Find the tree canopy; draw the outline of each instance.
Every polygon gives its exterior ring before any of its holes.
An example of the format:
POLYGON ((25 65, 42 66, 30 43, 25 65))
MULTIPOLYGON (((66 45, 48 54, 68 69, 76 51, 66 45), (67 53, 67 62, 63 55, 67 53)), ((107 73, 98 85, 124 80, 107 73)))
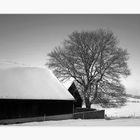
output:
POLYGON ((112 31, 108 30, 101 29, 93 31, 84 31, 80 32, 76 31, 69 35, 64 41, 61 46, 57 46, 53 51, 48 54, 49 58, 48 66, 53 69, 54 74, 61 80, 67 80, 71 78, 74 78, 81 90, 81 95, 83 98, 87 108, 90 108, 91 104, 99 99, 100 96, 104 98, 108 96, 116 97, 120 97, 125 94, 125 87, 121 84, 120 80, 121 76, 127 76, 130 74, 130 70, 128 68, 127 62, 129 57, 126 49, 119 48, 119 43, 117 38, 112 31))

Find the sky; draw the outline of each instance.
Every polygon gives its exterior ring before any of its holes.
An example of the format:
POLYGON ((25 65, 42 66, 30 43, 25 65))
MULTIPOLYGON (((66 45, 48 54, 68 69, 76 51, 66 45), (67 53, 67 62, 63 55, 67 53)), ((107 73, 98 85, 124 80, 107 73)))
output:
POLYGON ((49 15, 45 14, 31 15, 2 15, 1 13, 0 18, 0 62, 4 62, 17 63, 26 65, 37 66, 44 66, 48 59, 47 54, 53 50, 55 46, 59 46, 68 35, 75 31, 81 31, 86 30, 84 31, 90 30, 88 31, 95 30, 101 28, 108 29, 112 30, 114 34, 118 37, 119 42, 119 46, 128 50, 129 55, 129 59, 128 64, 131 71, 131 75, 127 78, 122 80, 127 90, 127 93, 136 94, 140 95, 140 73, 139 75, 140 67, 139 61, 140 57, 140 15, 98 15, 92 14, 86 15, 49 15))

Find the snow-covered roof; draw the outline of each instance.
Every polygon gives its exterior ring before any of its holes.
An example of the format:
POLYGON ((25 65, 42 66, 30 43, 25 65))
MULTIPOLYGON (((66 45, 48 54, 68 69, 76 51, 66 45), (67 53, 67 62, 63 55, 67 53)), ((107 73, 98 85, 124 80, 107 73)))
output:
POLYGON ((35 67, 17 66, 9 66, 11 67, 1 68, 0 66, 0 98, 5 99, 44 99, 63 100, 74 100, 73 96, 67 91, 67 90, 58 80, 48 68, 35 67))

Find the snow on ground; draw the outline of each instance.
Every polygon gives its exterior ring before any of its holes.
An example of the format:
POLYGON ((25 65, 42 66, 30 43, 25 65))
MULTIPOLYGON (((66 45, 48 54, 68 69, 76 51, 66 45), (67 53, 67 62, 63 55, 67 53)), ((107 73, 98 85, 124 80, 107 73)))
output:
POLYGON ((84 120, 78 119, 63 120, 59 121, 51 121, 37 122, 25 123, 21 124, 17 124, 15 125, 22 126, 140 126, 140 118, 136 118, 134 119, 130 118, 128 119, 117 119, 113 120, 97 119, 84 120))
MULTIPOLYGON (((127 101, 126 105, 122 107, 118 108, 105 108, 105 114, 109 117, 139 117, 140 115, 140 99, 128 98, 127 101)), ((101 109, 103 109, 99 106, 97 106, 93 105, 92 108, 101 109)))
MULTIPOLYGON (((76 119, 53 121, 35 122, 25 123, 21 124, 17 124, 15 125, 24 126, 140 126, 140 99, 128 98, 128 102, 127 102, 126 106, 120 107, 122 108, 106 108, 105 110, 105 114, 109 117, 113 117, 118 119, 105 120, 107 119, 92 119, 86 120, 76 119), (122 117, 126 117, 127 118, 122 118, 122 117)), ((102 109, 101 107, 92 105, 93 108, 102 109)))

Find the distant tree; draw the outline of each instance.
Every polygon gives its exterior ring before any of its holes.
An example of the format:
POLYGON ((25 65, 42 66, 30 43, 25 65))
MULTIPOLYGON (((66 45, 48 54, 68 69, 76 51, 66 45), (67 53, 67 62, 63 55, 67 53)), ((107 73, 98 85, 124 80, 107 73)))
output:
POLYGON ((118 42, 117 38, 112 31, 101 29, 93 31, 86 31, 78 32, 76 31, 69 35, 67 39, 65 39, 61 46, 56 47, 53 51, 48 54, 49 60, 47 64, 53 71, 56 76, 61 80, 67 80, 73 77, 77 83, 80 87, 81 91, 81 96, 83 97, 86 107, 86 108, 90 108, 92 103, 99 101, 99 98, 105 99, 105 97, 111 96, 122 97, 125 93, 125 88, 121 85, 120 80, 121 76, 128 76, 130 73, 127 63, 128 59, 128 55, 127 50, 122 48, 118 47, 118 42))

